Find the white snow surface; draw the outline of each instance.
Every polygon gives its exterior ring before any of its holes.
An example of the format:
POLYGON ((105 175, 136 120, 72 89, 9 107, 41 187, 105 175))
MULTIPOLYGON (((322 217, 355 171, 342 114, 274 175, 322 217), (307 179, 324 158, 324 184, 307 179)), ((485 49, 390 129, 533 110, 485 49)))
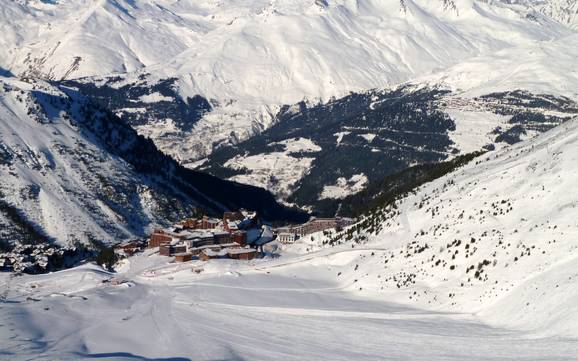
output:
POLYGON ((280 145, 284 146, 285 150, 291 153, 308 152, 318 152, 323 149, 316 144, 310 139, 304 138, 293 138, 269 144, 270 145, 280 145))
POLYGON ((350 195, 356 194, 364 189, 367 184, 368 180, 365 174, 361 173, 354 175, 348 179, 344 177, 339 177, 335 185, 325 185, 319 198, 320 199, 343 199, 350 195))
POLYGON ((322 149, 311 140, 306 138, 295 138, 269 144, 270 145, 281 145, 284 149, 281 151, 248 156, 236 156, 225 163, 224 166, 234 170, 248 170, 248 173, 244 174, 235 175, 229 178, 231 180, 264 188, 270 191, 282 200, 289 196, 295 184, 308 173, 315 158, 299 155, 300 152, 314 153, 318 152, 322 149))
MULTIPOLYGON (((28 222, 45 231, 47 237, 64 246, 79 242, 88 244, 95 239, 108 243, 115 243, 142 235, 146 228, 162 221, 160 207, 167 197, 126 162, 108 150, 105 145, 79 123, 81 101, 72 100, 58 88, 44 82, 25 82, 10 78, 0 77, 0 197, 3 201, 20 210, 28 222)), ((4 220, 4 214, 0 211, 0 221, 4 220)))
POLYGON ((494 53, 471 58, 436 74, 415 79, 411 83, 445 86, 463 97, 473 97, 495 92, 508 91, 519 89, 530 91, 536 93, 560 95, 576 99, 578 95, 578 72, 572 65, 578 57, 578 35, 573 34, 557 40, 524 45, 501 50, 494 53))
MULTIPOLYGON (((34 107, 29 94, 33 85, 0 78, 0 87, 8 86, 13 90, 6 92, 0 88, 0 146, 17 156, 12 166, 0 165, 0 189, 8 202, 16 205, 51 237, 64 245, 71 243, 75 240, 86 241, 85 234, 89 232, 103 240, 113 242, 111 234, 99 226, 95 220, 100 217, 107 219, 124 232, 126 238, 134 236, 120 216, 94 199, 94 204, 99 211, 85 209, 76 197, 89 194, 93 197, 97 190, 96 185, 86 181, 87 175, 92 173, 84 163, 72 155, 61 151, 65 148, 69 153, 95 157, 90 161, 98 167, 102 165, 100 176, 121 179, 130 175, 126 165, 97 148, 69 123, 57 117, 47 124, 41 124, 30 116, 29 109, 34 107), (37 186, 39 191, 37 198, 22 196, 37 186), (18 88, 24 90, 20 96, 18 88)), ((54 87, 38 88, 34 90, 57 96, 63 96, 54 87)))

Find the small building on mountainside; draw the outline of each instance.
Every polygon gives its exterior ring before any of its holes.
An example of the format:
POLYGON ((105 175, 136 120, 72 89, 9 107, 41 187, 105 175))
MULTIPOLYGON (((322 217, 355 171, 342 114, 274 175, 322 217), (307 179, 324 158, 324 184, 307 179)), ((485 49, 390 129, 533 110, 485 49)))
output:
POLYGON ((290 244, 295 242, 299 237, 296 233, 289 231, 291 230, 287 230, 279 231, 278 229, 278 234, 277 232, 279 242, 286 244, 290 244))
POLYGON ((151 235, 150 237, 149 244, 149 248, 158 247, 159 247, 161 243, 170 243, 173 239, 171 235, 166 234, 164 230, 159 229, 155 229, 151 235))
POLYGON ((283 227, 276 229, 279 242, 287 244, 293 243, 300 238, 310 234, 323 231, 329 229, 335 229, 344 228, 355 223, 355 219, 337 217, 335 218, 313 218, 306 223, 299 225, 283 227))
POLYGON ((134 254, 142 250, 146 247, 146 242, 142 240, 138 239, 136 240, 132 240, 124 242, 119 244, 114 247, 116 253, 121 254, 125 256, 129 256, 134 254))
POLYGON ((244 260, 251 260, 257 257, 259 252, 255 249, 237 248, 239 249, 230 249, 228 250, 228 254, 229 258, 233 259, 244 260))
POLYGON ((188 253, 176 253, 175 255, 174 253, 175 261, 176 262, 187 262, 192 260, 192 254, 188 253))

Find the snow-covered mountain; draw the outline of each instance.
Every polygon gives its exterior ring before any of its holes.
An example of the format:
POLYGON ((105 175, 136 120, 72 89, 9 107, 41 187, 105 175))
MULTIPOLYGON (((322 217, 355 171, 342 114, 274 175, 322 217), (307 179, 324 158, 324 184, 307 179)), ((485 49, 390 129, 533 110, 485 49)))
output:
POLYGON ((446 161, 468 153, 498 149, 532 137, 578 115, 578 103, 566 97, 532 93, 520 90, 488 93, 476 96, 471 92, 450 90, 446 88, 408 85, 392 91, 374 91, 353 94, 326 104, 308 107, 304 104, 286 108, 276 124, 259 135, 244 142, 215 151, 201 167, 208 172, 247 184, 256 184, 270 190, 287 202, 307 207, 322 215, 331 216, 337 211, 344 211, 343 205, 357 200, 351 196, 368 187, 378 190, 374 185, 389 177, 416 165, 446 161))
POLYGON ((574 115, 578 73, 573 68, 578 38, 563 19, 552 14, 571 13, 572 2, 554 1, 345 1, 280 0, 276 1, 185 1, 151 0, 136 2, 122 0, 82 1, 18 1, 8 1, 0 11, 3 36, 0 56, 2 72, 29 78, 67 79, 60 85, 76 90, 92 102, 120 116, 140 133, 153 138, 155 144, 188 167, 198 167, 223 177, 268 188, 285 201, 305 206, 328 202, 334 212, 340 200, 389 175, 413 165, 450 159, 454 156, 510 144, 548 129, 574 115), (408 89, 400 101, 395 101, 400 89, 408 89), (401 88, 388 86, 408 80, 401 88), (198 160, 212 153, 208 161, 198 160))
POLYGON ((398 88, 354 93, 327 103, 313 104, 304 102, 283 108, 276 118, 275 124, 258 136, 230 147, 224 147, 214 152, 201 167, 217 175, 251 184, 258 184, 275 192, 280 198, 303 206, 315 204, 330 212, 335 211, 339 204, 323 205, 329 199, 343 198, 371 183, 413 165, 439 161, 472 152, 495 149, 535 135, 577 114, 578 74, 573 66, 578 56, 578 35, 571 35, 552 42, 539 42, 510 48, 466 60, 445 70, 411 80, 398 88), (281 142, 300 141, 304 140, 313 142, 318 151, 305 150, 284 152, 277 144, 281 142))
POLYGON ((190 166, 219 146, 240 141, 258 133, 272 125, 280 107, 307 99, 315 103, 346 95, 350 92, 394 85, 422 75, 445 69, 469 58, 516 46, 528 46, 537 42, 557 39, 571 33, 567 26, 538 13, 525 6, 494 2, 465 0, 451 1, 346 0, 320 1, 309 0, 189 1, 148 0, 143 2, 119 1, 61 1, 54 2, 10 2, 3 9, 2 25, 6 34, 1 66, 14 74, 49 77, 53 79, 91 77, 82 79, 87 92, 95 93, 119 115, 124 115, 140 133, 152 137, 162 149, 190 166), (200 104, 194 100, 187 112, 180 107, 160 113, 147 111, 152 107, 163 107, 169 102, 188 104, 190 98, 202 100, 202 117, 190 116, 200 104), (157 91, 169 83, 170 91, 157 91), (111 73, 116 75, 93 78, 111 73))
POLYGON ((328 248, 333 251, 357 249, 346 262, 339 260, 338 278, 352 289, 382 292, 387 299, 428 309, 473 313, 496 325, 532 330, 541 335, 559 335, 576 336, 578 257, 578 224, 575 217, 578 201, 574 188, 578 177, 576 148, 578 144, 578 118, 537 137, 504 150, 483 155, 456 171, 422 187, 394 204, 385 205, 370 212, 358 224, 340 234, 327 236, 320 235, 312 241, 307 237, 295 248, 308 249, 328 248))
POLYGON ((17 75, 25 75, 56 79, 131 71, 163 61, 180 53, 196 42, 197 38, 214 27, 204 19, 205 12, 192 1, 159 1, 73 0, 8 0, 3 3, 0 12, 0 27, 2 34, 0 56, 1 66, 17 75))
MULTIPOLYGON (((272 245, 265 257, 247 261, 224 259, 179 263, 150 249, 117 263, 115 274, 93 264, 41 275, 0 274, 0 359, 318 360, 577 360, 578 278, 577 164, 578 130, 578 43, 575 0, 5 0, 0 7, 0 251, 19 243, 102 244, 143 235, 154 224, 167 224, 201 208, 214 213, 245 206, 272 220, 302 221, 306 214, 280 206, 270 192, 213 176, 265 187, 283 201, 330 215, 354 202, 365 203, 356 209, 371 208, 351 227, 308 235, 292 245, 272 245)), ((40 267, 51 247, 24 247, 40 267)))
POLYGON ((54 242, 64 245, 79 242, 86 244, 115 242, 144 234, 153 224, 166 224, 191 215, 197 208, 216 213, 225 209, 249 208, 258 209, 268 218, 300 216, 280 207, 269 193, 261 189, 223 181, 211 176, 186 169, 158 150, 151 141, 138 136, 134 130, 112 114, 92 104, 83 96, 70 89, 41 82, 24 82, 5 77, 0 83, 0 242, 11 244, 22 242, 54 242))

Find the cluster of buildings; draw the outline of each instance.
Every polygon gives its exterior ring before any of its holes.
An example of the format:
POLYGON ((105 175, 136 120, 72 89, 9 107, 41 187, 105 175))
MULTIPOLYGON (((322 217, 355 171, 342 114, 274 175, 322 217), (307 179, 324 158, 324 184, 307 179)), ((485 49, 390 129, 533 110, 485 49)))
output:
POLYGON ((250 260, 260 255, 264 245, 276 240, 276 236, 272 231, 271 226, 263 222, 255 213, 242 210, 237 212, 224 212, 222 219, 213 218, 206 216, 199 219, 191 218, 183 221, 168 229, 155 229, 151 235, 148 244, 149 248, 158 247, 160 255, 174 257, 177 262, 191 261, 193 257, 203 260, 208 260, 218 258, 227 258, 243 260, 250 260))
POLYGON ((288 226, 276 229, 279 242, 287 244, 293 243, 300 238, 313 233, 324 231, 330 229, 341 229, 346 227, 355 223, 355 219, 347 218, 335 217, 337 218, 313 218, 306 223, 298 225, 288 226))

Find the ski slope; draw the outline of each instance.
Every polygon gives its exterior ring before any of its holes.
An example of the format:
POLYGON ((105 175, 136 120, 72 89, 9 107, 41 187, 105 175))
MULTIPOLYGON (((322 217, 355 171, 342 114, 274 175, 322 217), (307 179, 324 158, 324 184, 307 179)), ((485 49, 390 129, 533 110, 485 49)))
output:
POLYGON ((575 341, 553 337, 538 337, 531 333, 488 326, 472 315, 426 311, 389 301, 387 297, 348 292, 335 278, 336 273, 351 257, 318 258, 294 263, 268 260, 242 265, 218 261, 204 267, 202 274, 191 273, 191 265, 167 266, 165 257, 146 254, 133 258, 120 274, 111 275, 91 265, 44 276, 9 278, 3 276, 6 299, 0 321, 7 326, 0 329, 3 356, 13 361, 32 358, 68 360, 102 359, 121 360, 145 360, 152 359, 185 360, 378 360, 384 359, 409 360, 511 360, 523 358, 527 360, 576 360, 575 341), (118 285, 101 282, 112 277, 127 281, 118 285))

